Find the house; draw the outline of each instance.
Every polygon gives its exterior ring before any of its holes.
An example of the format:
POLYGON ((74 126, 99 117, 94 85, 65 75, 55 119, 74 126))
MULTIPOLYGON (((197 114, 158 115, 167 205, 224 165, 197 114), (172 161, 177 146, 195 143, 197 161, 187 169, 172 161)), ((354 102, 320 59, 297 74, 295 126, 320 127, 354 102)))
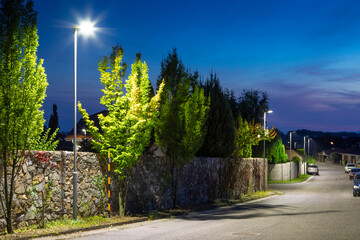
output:
MULTIPOLYGON (((76 126, 77 127, 76 136, 77 148, 79 148, 79 143, 84 139, 92 139, 92 135, 88 132, 86 131, 87 127, 84 119, 82 117, 78 122, 76 126)), ((107 109, 102 111, 89 116, 90 120, 94 121, 95 126, 99 128, 101 133, 101 128, 99 124, 98 114, 103 114, 105 117, 108 113, 107 109)), ((69 142, 73 144, 74 136, 74 130, 73 128, 65 138, 65 141, 69 143, 69 142)), ((71 151, 73 147, 72 145, 71 149, 71 151)), ((66 149, 61 149, 64 150, 66 149)))
POLYGON ((332 149, 327 149, 323 150, 317 154, 317 161, 322 162, 324 162, 336 164, 342 164, 342 158, 341 153, 343 153, 347 151, 341 148, 330 148, 332 149))

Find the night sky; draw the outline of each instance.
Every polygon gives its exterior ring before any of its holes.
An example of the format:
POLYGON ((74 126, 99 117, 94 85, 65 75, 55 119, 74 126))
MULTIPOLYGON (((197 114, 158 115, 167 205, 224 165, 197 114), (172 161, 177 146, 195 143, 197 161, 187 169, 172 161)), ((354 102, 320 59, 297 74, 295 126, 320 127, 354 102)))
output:
POLYGON ((359 131, 360 113, 360 1, 324 0, 278 1, 274 0, 210 1, 135 0, 127 1, 118 0, 98 1, 66 0, 58 1, 35 0, 35 9, 38 13, 38 26, 39 40, 38 57, 43 58, 49 84, 44 107, 47 122, 52 112, 52 103, 58 104, 60 131, 70 131, 73 126, 73 31, 71 27, 83 19, 89 18, 96 22, 97 31, 92 38, 78 37, 78 99, 91 115, 105 109, 99 102, 102 87, 97 69, 99 57, 110 55, 113 46, 119 44, 124 48, 125 62, 129 65, 133 63, 136 53, 141 52, 149 67, 150 78, 154 86, 160 70, 160 62, 175 46, 185 66, 193 71, 198 70, 203 78, 207 78, 212 70, 216 73, 223 87, 231 89, 238 96, 243 89, 255 89, 267 92, 270 98, 270 108, 275 112, 268 115, 269 124, 284 131, 303 129, 326 131, 359 131))

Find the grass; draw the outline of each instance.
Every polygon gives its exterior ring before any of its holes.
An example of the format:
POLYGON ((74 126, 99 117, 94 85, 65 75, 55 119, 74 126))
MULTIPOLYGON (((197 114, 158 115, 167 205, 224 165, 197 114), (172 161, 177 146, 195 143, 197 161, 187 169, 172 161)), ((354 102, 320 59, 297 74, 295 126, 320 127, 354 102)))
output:
POLYGON ((292 181, 286 180, 288 181, 269 181, 270 184, 276 183, 276 184, 280 183, 284 184, 289 183, 297 183, 302 182, 306 180, 311 176, 307 174, 304 175, 300 175, 298 178, 294 179, 290 180, 292 181))
POLYGON ((144 221, 149 218, 143 217, 133 217, 127 216, 123 218, 115 217, 108 218, 99 216, 94 216, 85 218, 78 217, 78 220, 76 221, 72 219, 65 218, 53 221, 48 222, 43 229, 38 228, 38 225, 33 225, 19 229, 15 229, 14 234, 11 234, 0 236, 0 239, 12 240, 29 239, 41 236, 46 236, 57 235, 65 233, 70 233, 92 229, 96 229, 101 228, 108 227, 125 224, 133 222, 144 221))

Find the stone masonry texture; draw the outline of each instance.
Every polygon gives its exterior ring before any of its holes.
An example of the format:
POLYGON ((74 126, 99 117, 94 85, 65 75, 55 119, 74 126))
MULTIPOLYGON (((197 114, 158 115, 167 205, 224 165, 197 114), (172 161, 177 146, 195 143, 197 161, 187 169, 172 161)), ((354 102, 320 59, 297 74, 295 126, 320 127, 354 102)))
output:
MULTIPOLYGON (((74 159, 73 152, 63 151, 43 152, 29 151, 26 156, 16 180, 13 210, 14 226, 18 228, 38 223, 42 208, 45 204, 45 222, 65 217, 71 218, 73 206, 73 185, 72 181, 74 168, 74 159), (51 198, 46 203, 46 192, 51 192, 51 198), (49 189, 49 182, 54 185, 49 189)), ((232 159, 210 158, 195 158, 193 162, 186 164, 181 172, 178 182, 176 202, 178 206, 191 206, 215 201, 219 199, 225 199, 240 198, 244 194, 255 191, 264 190, 264 166, 267 174, 267 162, 265 165, 263 159, 232 159)), ((172 206, 171 189, 171 182, 164 157, 144 156, 134 167, 129 181, 126 212, 131 213, 144 212, 157 209, 167 209, 172 206)), ((105 159, 94 153, 78 152, 77 157, 78 187, 78 215, 83 216, 103 215, 106 213, 107 193, 105 177, 107 176, 105 159)), ((6 228, 2 210, 0 206, 0 231, 6 228)), ((111 189, 113 196, 117 193, 116 189, 111 189)), ((4 187, 1 178, 0 187, 4 187)))

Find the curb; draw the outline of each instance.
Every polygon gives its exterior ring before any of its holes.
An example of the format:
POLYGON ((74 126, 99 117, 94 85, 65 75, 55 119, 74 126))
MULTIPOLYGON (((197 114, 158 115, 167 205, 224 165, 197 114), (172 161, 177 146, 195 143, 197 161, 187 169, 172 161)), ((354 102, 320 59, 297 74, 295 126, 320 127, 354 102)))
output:
POLYGON ((50 233, 35 235, 23 237, 15 238, 18 240, 27 240, 36 238, 40 238, 64 235, 73 234, 73 233, 89 231, 97 230, 105 228, 130 224, 147 221, 149 219, 146 217, 144 218, 142 218, 125 222, 110 223, 101 225, 84 228, 79 228, 61 231, 54 233, 50 233))

